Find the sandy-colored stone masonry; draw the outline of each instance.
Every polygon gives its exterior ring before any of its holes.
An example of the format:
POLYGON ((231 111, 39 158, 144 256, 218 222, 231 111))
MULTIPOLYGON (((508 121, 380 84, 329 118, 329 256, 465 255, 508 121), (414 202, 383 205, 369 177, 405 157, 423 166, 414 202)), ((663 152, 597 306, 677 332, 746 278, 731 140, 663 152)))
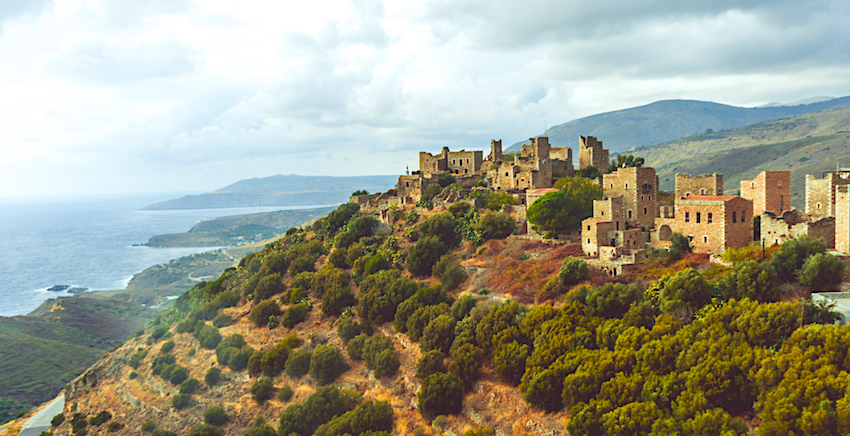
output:
POLYGON ((607 196, 620 196, 624 197, 625 219, 629 224, 639 225, 645 230, 649 229, 654 223, 657 211, 656 207, 658 183, 654 168, 648 167, 629 167, 627 168, 620 168, 612 173, 603 175, 602 186, 607 196))
POLYGON ((850 186, 846 185, 839 185, 835 191, 835 249, 840 252, 846 254, 850 254, 850 186))
POLYGON ((593 209, 594 217, 605 219, 614 223, 614 230, 625 230, 625 216, 624 199, 621 195, 614 197, 606 197, 600 200, 594 200, 593 205, 593 209))
POLYGON ((692 196, 676 200, 675 211, 675 218, 657 218, 655 225, 659 235, 658 239, 663 239, 660 235, 668 235, 675 231, 681 233, 690 239, 695 252, 715 254, 720 254, 727 248, 740 248, 746 246, 752 241, 753 233, 753 226, 752 201, 736 196, 692 196))
POLYGON ((595 257, 599 255, 599 251, 601 247, 609 246, 613 246, 615 242, 608 237, 609 232, 614 231, 614 223, 603 218, 595 217, 591 217, 582 221, 582 230, 581 234, 582 242, 582 250, 586 255, 595 257))
POLYGON ((449 151, 448 147, 444 147, 439 155, 435 155, 425 152, 419 152, 420 172, 425 175, 432 174, 438 174, 444 171, 449 171, 456 174, 464 175, 475 174, 480 170, 483 162, 483 152, 479 150, 477 151, 467 151, 463 150, 455 152, 449 151))
POLYGON ((805 212, 812 217, 836 216, 836 191, 839 186, 844 186, 850 184, 850 171, 842 170, 832 172, 826 172, 821 180, 812 175, 806 175, 806 195, 805 212))
POLYGON ((835 249, 836 227, 836 217, 824 217, 813 221, 807 214, 799 210, 794 209, 785 211, 780 216, 768 211, 761 215, 760 222, 760 228, 761 238, 767 245, 780 244, 789 239, 804 235, 823 238, 828 248, 835 249))
POLYGON ((491 163, 498 162, 502 161, 502 140, 491 140, 491 151, 486 160, 491 163))
POLYGON ((579 136, 579 168, 583 169, 589 166, 594 166, 602 173, 607 173, 609 162, 609 152, 603 148, 602 141, 598 141, 596 137, 590 136, 579 136))
POLYGON ((711 196, 723 196, 723 175, 718 173, 704 174, 697 176, 692 176, 688 174, 677 174, 675 176, 675 199, 681 199, 692 195, 711 196))
POLYGON ((778 215, 787 210, 791 209, 790 193, 791 177, 791 171, 762 171, 758 176, 751 180, 742 180, 740 183, 740 197, 753 200, 753 211, 755 215, 760 215, 766 212, 771 212, 778 215))

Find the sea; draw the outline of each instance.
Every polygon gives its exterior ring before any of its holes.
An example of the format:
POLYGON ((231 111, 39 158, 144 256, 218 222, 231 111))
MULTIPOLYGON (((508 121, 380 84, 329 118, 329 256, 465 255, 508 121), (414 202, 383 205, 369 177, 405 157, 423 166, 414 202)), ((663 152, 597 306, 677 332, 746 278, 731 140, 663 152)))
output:
POLYGON ((215 217, 293 209, 304 209, 320 206, 266 207, 254 207, 178 210, 139 210, 147 205, 178 197, 182 194, 129 194, 96 196, 23 198, 0 198, 0 316, 15 316, 28 314, 47 299, 71 295, 66 291, 59 292, 47 290, 56 285, 102 290, 124 289, 133 276, 151 266, 195 253, 207 251, 217 247, 179 248, 157 248, 142 246, 151 236, 187 232, 199 221, 215 217))

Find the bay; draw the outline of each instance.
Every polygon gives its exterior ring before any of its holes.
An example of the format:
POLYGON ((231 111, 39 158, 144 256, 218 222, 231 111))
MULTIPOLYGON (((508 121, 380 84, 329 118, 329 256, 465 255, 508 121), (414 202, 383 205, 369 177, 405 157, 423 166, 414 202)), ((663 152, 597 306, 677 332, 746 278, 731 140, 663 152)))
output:
POLYGON ((167 194, 138 194, 60 198, 0 198, 0 316, 26 315, 47 299, 69 295, 66 291, 60 292, 46 291, 53 285, 67 285, 95 290, 123 289, 134 275, 151 266, 194 253, 208 251, 210 247, 176 248, 158 248, 139 246, 155 235, 186 232, 200 220, 224 216, 274 211, 311 208, 317 206, 277 207, 252 207, 184 210, 144 211, 138 209, 147 205, 183 195, 171 193, 167 194))

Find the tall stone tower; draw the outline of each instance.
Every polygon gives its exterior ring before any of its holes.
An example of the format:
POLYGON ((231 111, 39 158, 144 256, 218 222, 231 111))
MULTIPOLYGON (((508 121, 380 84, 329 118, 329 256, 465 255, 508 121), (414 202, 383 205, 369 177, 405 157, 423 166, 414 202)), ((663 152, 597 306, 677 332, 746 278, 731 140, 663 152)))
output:
POLYGON ((491 162, 497 162, 502 160, 502 140, 491 140, 491 153, 489 157, 491 162))
POLYGON ((609 162, 609 152, 602 147, 602 142, 597 140, 597 138, 592 136, 580 136, 579 157, 580 170, 592 165, 593 165, 602 173, 607 173, 609 162))

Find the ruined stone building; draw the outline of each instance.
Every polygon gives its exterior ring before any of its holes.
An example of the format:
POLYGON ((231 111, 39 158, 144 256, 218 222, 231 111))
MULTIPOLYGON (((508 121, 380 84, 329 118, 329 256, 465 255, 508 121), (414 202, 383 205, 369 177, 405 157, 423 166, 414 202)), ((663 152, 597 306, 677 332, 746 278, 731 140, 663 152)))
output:
POLYGON ((805 183, 806 195, 805 212, 811 217, 817 217, 836 216, 836 210, 835 206, 836 198, 836 192, 838 187, 850 184, 850 169, 844 168, 840 168, 833 172, 825 172, 822 179, 818 179, 812 175, 806 175, 806 185, 805 183))
POLYGON ((624 220, 631 226, 639 226, 645 231, 653 226, 656 215, 656 209, 658 181, 654 168, 648 167, 628 167, 618 169, 612 173, 603 175, 602 185, 606 196, 613 197, 622 196, 624 205, 624 220))
POLYGON ((767 245, 780 244, 789 239, 805 235, 823 238, 828 249, 835 248, 836 232, 836 217, 825 217, 814 219, 804 212, 796 209, 786 210, 778 215, 769 210, 762 214, 760 228, 761 238, 767 245))
POLYGON ((592 165, 596 167, 602 174, 608 172, 609 158, 609 152, 602 147, 602 141, 598 141, 596 137, 590 136, 580 136, 579 141, 579 164, 580 170, 592 165))
POLYGON ((451 152, 448 147, 444 147, 441 153, 436 156, 426 152, 420 152, 419 156, 420 168, 420 173, 424 175, 431 174, 438 174, 445 171, 461 175, 472 175, 478 173, 481 169, 483 161, 483 152, 479 150, 477 151, 467 151, 463 150, 455 152, 451 152))
MULTIPOLYGON (((531 143, 522 145, 521 154, 514 157, 513 161, 494 160, 487 172, 487 178, 491 187, 496 190, 519 190, 549 188, 553 186, 553 175, 557 173, 564 176, 573 176, 572 154, 570 149, 559 149, 553 154, 547 137, 530 138, 531 143)), ((492 149, 488 159, 502 159, 501 146, 501 141, 491 141, 492 149)))
POLYGON ((770 212, 775 215, 780 215, 785 211, 792 209, 790 198, 791 175, 791 171, 762 171, 758 176, 751 180, 742 180, 740 183, 740 196, 753 201, 753 211, 756 216, 763 214, 765 212, 770 212))

